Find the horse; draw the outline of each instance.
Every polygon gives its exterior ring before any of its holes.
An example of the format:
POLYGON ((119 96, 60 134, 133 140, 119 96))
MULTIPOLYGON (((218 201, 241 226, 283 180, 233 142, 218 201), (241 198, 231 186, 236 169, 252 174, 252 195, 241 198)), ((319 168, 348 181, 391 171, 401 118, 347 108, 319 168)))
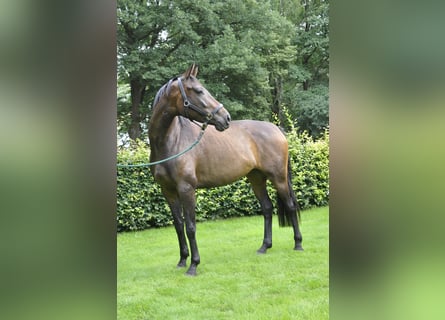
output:
POLYGON ((246 120, 231 121, 230 113, 204 87, 197 78, 198 66, 194 64, 180 76, 171 79, 159 89, 152 106, 152 114, 149 124, 150 162, 160 162, 150 167, 154 179, 158 183, 171 211, 179 244, 180 258, 177 268, 186 267, 189 252, 186 235, 190 245, 191 255, 191 264, 185 275, 196 276, 200 258, 196 237, 195 207, 196 201, 195 192, 197 188, 208 188, 226 185, 246 176, 260 205, 264 219, 264 236, 262 244, 257 252, 262 254, 272 247, 272 220, 273 206, 266 188, 266 183, 269 179, 277 192, 278 218, 280 226, 292 225, 294 233, 295 250, 302 250, 302 237, 299 227, 299 209, 291 183, 291 172, 287 141, 282 131, 275 125, 266 121, 246 120), (185 153, 180 151, 186 150, 205 129, 201 141, 185 153))

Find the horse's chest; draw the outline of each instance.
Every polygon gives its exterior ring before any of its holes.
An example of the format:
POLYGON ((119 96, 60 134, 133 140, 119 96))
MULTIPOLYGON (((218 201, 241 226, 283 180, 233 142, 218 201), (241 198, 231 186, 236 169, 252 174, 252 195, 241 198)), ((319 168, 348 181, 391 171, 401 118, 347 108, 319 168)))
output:
POLYGON ((171 187, 176 187, 179 181, 187 181, 191 182, 195 181, 194 177, 194 173, 190 175, 186 174, 186 170, 178 170, 178 166, 171 166, 173 167, 158 165, 154 170, 153 175, 156 182, 162 186, 171 187))
POLYGON ((171 181, 170 175, 168 171, 164 166, 158 165, 153 169, 153 174, 155 181, 159 183, 160 184, 165 184, 171 181))

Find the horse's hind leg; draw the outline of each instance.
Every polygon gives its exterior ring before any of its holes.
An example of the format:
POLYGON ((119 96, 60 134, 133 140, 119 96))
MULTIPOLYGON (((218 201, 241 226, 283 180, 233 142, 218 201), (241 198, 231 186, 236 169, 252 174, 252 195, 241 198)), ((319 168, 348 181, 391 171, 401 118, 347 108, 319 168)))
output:
POLYGON ((278 196, 279 208, 278 210, 284 210, 288 220, 291 222, 294 232, 294 239, 295 243, 294 250, 303 250, 302 245, 302 237, 301 233, 299 229, 299 222, 297 217, 298 205, 297 201, 291 186, 286 179, 279 181, 283 181, 281 182, 272 181, 276 188, 278 196), (280 208, 281 205, 284 208, 280 208))
POLYGON ((186 266, 186 262, 188 255, 189 257, 189 252, 185 234, 183 217, 182 216, 182 207, 180 202, 179 197, 176 192, 169 192, 163 188, 163 193, 171 210, 174 224, 178 239, 180 252, 180 259, 177 265, 178 268, 186 266))
POLYGON ((264 236, 262 245, 257 251, 257 253, 266 253, 267 249, 272 248, 272 218, 273 206, 271 201, 267 192, 266 183, 266 177, 259 171, 255 170, 248 173, 247 177, 251 184, 255 195, 259 201, 261 206, 262 211, 264 218, 264 236))

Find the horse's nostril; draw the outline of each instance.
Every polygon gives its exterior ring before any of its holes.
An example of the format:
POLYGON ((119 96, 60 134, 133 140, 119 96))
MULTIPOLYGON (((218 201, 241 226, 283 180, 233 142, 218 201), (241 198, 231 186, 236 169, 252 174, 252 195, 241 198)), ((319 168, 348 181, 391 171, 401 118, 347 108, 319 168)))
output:
POLYGON ((230 122, 231 120, 231 118, 229 114, 227 116, 227 121, 230 122))

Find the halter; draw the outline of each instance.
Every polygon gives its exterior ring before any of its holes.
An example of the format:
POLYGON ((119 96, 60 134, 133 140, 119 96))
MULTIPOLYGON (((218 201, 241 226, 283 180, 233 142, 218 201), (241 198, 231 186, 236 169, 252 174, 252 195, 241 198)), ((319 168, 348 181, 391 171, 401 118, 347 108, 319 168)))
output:
POLYGON ((183 103, 185 116, 191 120, 188 115, 188 110, 191 109, 201 115, 205 117, 206 121, 203 125, 207 125, 210 120, 214 118, 214 117, 219 111, 223 106, 221 103, 210 113, 207 112, 195 105, 195 104, 191 103, 186 94, 180 77, 177 78, 180 91, 183 99, 183 103))

